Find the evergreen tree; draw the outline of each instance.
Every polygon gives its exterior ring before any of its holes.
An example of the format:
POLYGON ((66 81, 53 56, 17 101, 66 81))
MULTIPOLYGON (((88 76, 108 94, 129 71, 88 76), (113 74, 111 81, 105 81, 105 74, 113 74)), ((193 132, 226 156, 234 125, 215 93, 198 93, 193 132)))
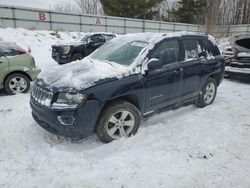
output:
POLYGON ((205 18, 203 17, 205 8, 206 8, 206 1, 202 0, 182 0, 178 2, 178 8, 171 11, 172 15, 175 17, 178 22, 184 23, 199 24, 203 24, 205 18))
POLYGON ((100 0, 101 4, 103 5, 103 9, 106 15, 113 16, 126 17, 133 18, 148 19, 152 19, 160 13, 155 9, 155 7, 164 0, 100 0))

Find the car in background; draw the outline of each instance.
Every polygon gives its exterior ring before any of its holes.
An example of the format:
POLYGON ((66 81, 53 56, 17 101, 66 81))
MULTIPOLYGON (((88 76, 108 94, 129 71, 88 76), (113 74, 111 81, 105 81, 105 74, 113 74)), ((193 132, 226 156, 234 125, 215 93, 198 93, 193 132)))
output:
POLYGON ((30 81, 32 81, 36 79, 41 70, 36 68, 35 62, 33 57, 23 49, 14 43, 0 41, 0 89, 5 89, 5 90, 8 94, 25 93, 25 92, 29 91, 30 85, 30 81))
POLYGON ((225 58, 227 59, 232 57, 233 55, 233 50, 231 46, 227 46, 223 49, 222 54, 224 57, 225 58))
POLYGON ((234 78, 242 80, 250 80, 250 34, 242 34, 240 35, 239 35, 232 37, 230 43, 231 41, 232 50, 233 54, 229 60, 226 65, 225 70, 225 77, 234 78))
POLYGON ((77 39, 76 42, 66 44, 56 45, 52 45, 52 58, 60 64, 63 64, 78 60, 80 60, 90 54, 106 42, 116 37, 116 35, 111 33, 87 33, 82 37, 77 39))
POLYGON ((178 107, 188 103, 194 103, 199 107, 204 107, 213 103, 217 92, 217 88, 223 80, 225 67, 224 60, 213 37, 203 34, 196 34, 187 32, 165 33, 145 33, 129 34, 118 37, 104 44, 89 56, 78 62, 74 62, 63 67, 57 67, 44 74, 35 82, 31 95, 30 105, 31 105, 33 118, 41 127, 54 134, 66 137, 77 138, 82 138, 90 135, 95 132, 102 142, 110 142, 121 137, 127 137, 135 134, 139 127, 141 118, 157 112, 167 108, 169 109, 178 107))

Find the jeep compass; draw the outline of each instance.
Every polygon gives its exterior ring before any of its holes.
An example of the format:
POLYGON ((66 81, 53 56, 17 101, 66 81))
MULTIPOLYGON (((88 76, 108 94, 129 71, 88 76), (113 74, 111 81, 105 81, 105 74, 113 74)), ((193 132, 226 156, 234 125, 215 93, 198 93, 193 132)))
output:
POLYGON ((205 34, 184 32, 176 32, 178 33, 156 34, 151 33, 129 34, 120 36, 106 43, 89 56, 78 62, 74 62, 64 67, 59 67, 45 74, 41 75, 40 79, 36 81, 32 90, 30 103, 34 120, 42 127, 53 134, 74 138, 82 138, 90 135, 95 132, 101 140, 106 143, 121 137, 128 137, 135 134, 139 127, 141 118, 153 113, 167 108, 167 109, 191 102, 195 102, 198 107, 204 107, 213 103, 215 99, 217 88, 223 79, 225 67, 223 58, 216 44, 214 38, 205 34))

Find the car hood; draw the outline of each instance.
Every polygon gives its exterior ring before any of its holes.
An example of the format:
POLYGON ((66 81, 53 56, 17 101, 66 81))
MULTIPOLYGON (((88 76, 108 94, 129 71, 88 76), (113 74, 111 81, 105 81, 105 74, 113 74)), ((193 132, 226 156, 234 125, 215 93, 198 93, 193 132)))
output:
POLYGON ((84 42, 69 42, 71 43, 58 44, 52 45, 52 47, 56 47, 67 46, 76 46, 85 45, 88 43, 84 42))
POLYGON ((45 84, 51 88, 57 87, 58 89, 63 88, 70 88, 78 90, 82 90, 97 84, 97 82, 100 83, 100 80, 104 80, 110 78, 116 78, 120 79, 124 76, 131 74, 131 68, 117 64, 116 63, 100 61, 89 58, 91 57, 87 57, 82 60, 73 62, 69 64, 61 65, 56 66, 55 68, 42 73, 39 77, 45 84))

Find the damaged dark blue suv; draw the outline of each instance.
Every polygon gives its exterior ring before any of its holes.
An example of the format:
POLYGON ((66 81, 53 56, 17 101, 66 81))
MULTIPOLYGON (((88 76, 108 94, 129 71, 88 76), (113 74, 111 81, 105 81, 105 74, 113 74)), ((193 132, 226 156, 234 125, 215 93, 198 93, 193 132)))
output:
POLYGON ((82 138, 90 135, 95 132, 103 142, 109 142, 123 136, 130 136, 136 133, 139 127, 141 118, 145 116, 166 108, 176 107, 189 102, 194 102, 199 107, 204 107, 213 103, 216 95, 217 89, 223 78, 224 74, 224 59, 221 55, 216 43, 212 37, 204 34, 183 32, 160 34, 147 33, 137 34, 129 34, 115 38, 102 46, 89 56, 80 61, 61 66, 43 74, 35 83, 31 93, 31 105, 33 118, 41 127, 54 134, 66 137, 77 138, 82 138))

